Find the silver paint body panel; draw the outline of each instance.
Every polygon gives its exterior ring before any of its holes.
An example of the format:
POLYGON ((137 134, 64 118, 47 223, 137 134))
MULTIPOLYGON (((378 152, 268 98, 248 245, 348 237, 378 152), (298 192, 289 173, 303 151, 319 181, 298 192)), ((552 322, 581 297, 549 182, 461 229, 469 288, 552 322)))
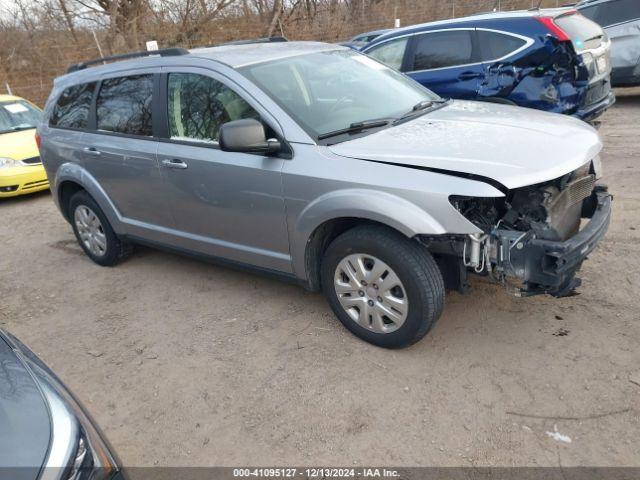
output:
POLYGON ((338 145, 321 146, 261 90, 230 66, 344 47, 308 42, 220 47, 193 51, 191 55, 175 57, 150 57, 82 70, 57 79, 45 111, 45 119, 60 92, 69 85, 145 70, 196 72, 221 80, 248 101, 279 136, 287 141, 293 152, 292 159, 223 152, 216 148, 90 132, 85 133, 51 128, 44 122, 38 130, 42 140, 41 153, 57 203, 61 185, 69 180, 85 188, 102 208, 116 233, 180 250, 228 259, 288 274, 307 281, 305 254, 311 234, 326 221, 346 217, 367 219, 383 223, 411 237, 419 234, 478 233, 478 228, 463 217, 448 201, 450 195, 497 197, 504 195, 499 189, 483 181, 427 170, 434 168, 490 178, 510 188, 550 180, 571 171, 595 157, 602 147, 596 132, 587 125, 565 116, 493 104, 456 101, 416 119, 338 145), (109 154, 98 162, 85 156, 82 149, 96 145, 109 154), (188 170, 163 169, 161 161, 176 158, 188 163, 188 170))

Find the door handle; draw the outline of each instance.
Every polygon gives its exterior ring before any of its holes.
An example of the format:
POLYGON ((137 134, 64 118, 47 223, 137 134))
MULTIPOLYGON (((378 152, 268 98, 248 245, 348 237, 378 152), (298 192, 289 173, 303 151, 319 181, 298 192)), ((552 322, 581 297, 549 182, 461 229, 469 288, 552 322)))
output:
POLYGON ((462 72, 458 77, 458 79, 463 80, 470 80, 476 78, 480 78, 481 74, 477 72, 462 72))
POLYGON ((101 152, 94 147, 87 147, 82 150, 85 152, 85 153, 93 156, 100 156, 101 154, 101 152))
POLYGON ((178 159, 166 159, 161 162, 164 167, 174 169, 185 169, 189 166, 188 165, 182 161, 178 159))

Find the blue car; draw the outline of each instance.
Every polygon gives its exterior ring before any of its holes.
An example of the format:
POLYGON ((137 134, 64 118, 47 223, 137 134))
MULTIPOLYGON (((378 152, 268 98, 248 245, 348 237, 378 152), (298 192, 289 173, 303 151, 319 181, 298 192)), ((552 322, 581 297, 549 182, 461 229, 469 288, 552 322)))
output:
POLYGON ((473 100, 482 100, 515 105, 571 115, 589 121, 598 117, 616 101, 610 85, 611 64, 609 56, 611 43, 602 28, 573 9, 564 8, 485 14, 412 26, 394 30, 379 37, 361 48, 363 52, 405 73, 441 96, 473 100))

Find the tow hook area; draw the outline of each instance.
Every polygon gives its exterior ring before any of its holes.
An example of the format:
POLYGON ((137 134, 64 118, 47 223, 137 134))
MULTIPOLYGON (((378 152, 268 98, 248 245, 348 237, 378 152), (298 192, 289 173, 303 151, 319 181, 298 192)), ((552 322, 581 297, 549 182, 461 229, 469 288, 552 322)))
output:
POLYGON ((496 229, 493 233, 489 247, 490 257, 495 267, 492 273, 493 277, 503 283, 511 293, 518 297, 526 297, 544 294, 548 294, 558 297, 570 296, 576 294, 574 290, 581 285, 581 280, 573 275, 579 269, 580 263, 565 277, 559 277, 543 274, 544 271, 551 271, 562 264, 562 260, 555 261, 545 257, 534 245, 535 235, 533 231, 523 232, 496 229), (520 285, 513 284, 510 279, 522 281, 520 285), (549 282, 545 284, 537 282, 549 282))

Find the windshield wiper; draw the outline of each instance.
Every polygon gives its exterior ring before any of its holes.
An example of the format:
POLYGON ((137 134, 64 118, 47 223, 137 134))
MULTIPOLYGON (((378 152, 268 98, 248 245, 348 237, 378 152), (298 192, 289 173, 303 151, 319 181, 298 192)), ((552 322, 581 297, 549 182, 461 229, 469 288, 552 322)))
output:
POLYGON ((368 129, 382 127, 388 125, 391 121, 388 119, 379 119, 375 120, 368 120, 357 122, 351 123, 348 127, 318 135, 318 139, 321 140, 332 137, 344 134, 351 133, 359 132, 368 129))
POLYGON ((436 105, 441 105, 447 103, 449 99, 440 98, 440 99, 427 100, 423 100, 413 106, 411 110, 404 114, 394 121, 394 125, 402 121, 420 114, 425 113, 424 111, 436 105))
POLYGON ((422 100, 422 101, 418 103, 412 107, 411 112, 415 112, 418 111, 423 110, 432 106, 434 102, 432 101, 434 100, 422 100))

